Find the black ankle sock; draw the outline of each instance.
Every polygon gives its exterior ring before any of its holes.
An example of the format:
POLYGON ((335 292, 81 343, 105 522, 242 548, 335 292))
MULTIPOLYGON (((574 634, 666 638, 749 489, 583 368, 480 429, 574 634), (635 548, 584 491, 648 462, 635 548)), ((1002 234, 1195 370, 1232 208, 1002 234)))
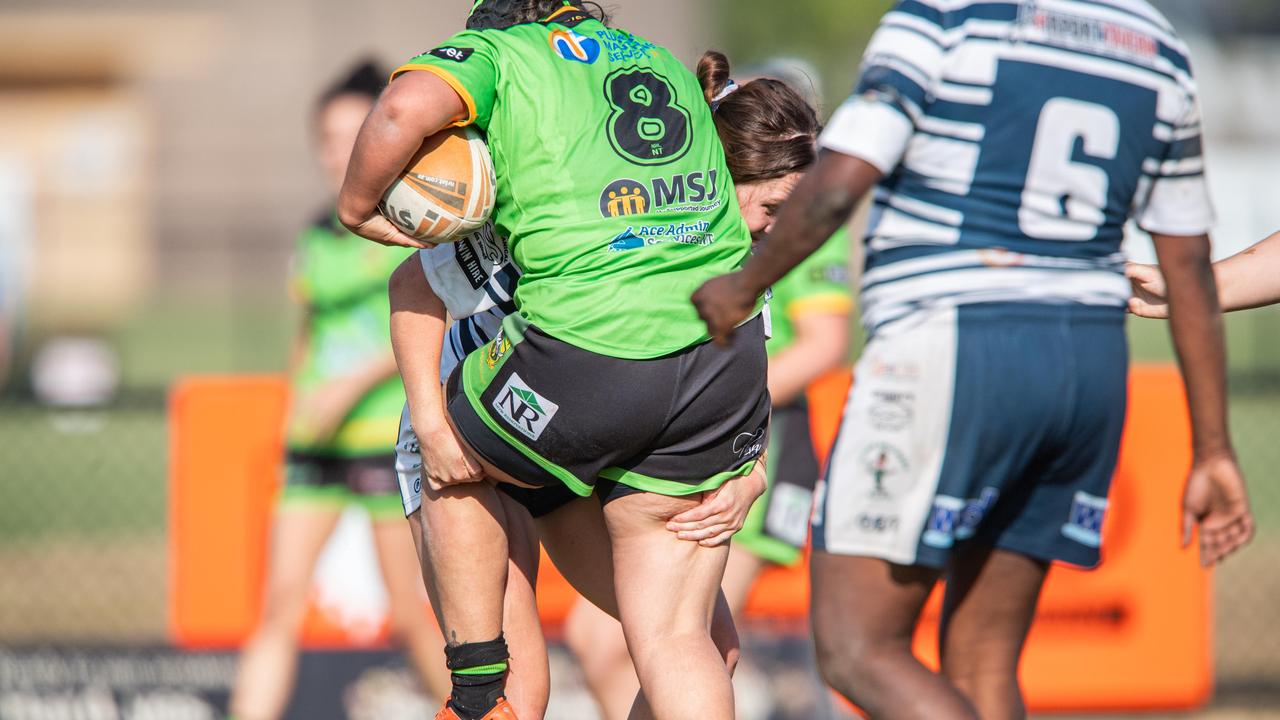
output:
POLYGON ((464 720, 478 720, 495 707, 504 694, 509 655, 504 637, 500 635, 496 640, 451 646, 445 648, 448 668, 452 671, 452 693, 448 704, 464 720))

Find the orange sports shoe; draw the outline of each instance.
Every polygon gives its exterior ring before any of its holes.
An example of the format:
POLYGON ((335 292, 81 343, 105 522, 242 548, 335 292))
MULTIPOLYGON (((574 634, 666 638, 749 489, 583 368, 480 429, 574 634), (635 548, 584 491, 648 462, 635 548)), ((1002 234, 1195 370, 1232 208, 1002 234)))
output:
MULTIPOLYGON (((505 698, 501 698, 495 707, 481 718, 481 720, 517 720, 517 716, 511 706, 505 698)), ((435 720, 463 720, 446 704, 435 717, 435 720)))

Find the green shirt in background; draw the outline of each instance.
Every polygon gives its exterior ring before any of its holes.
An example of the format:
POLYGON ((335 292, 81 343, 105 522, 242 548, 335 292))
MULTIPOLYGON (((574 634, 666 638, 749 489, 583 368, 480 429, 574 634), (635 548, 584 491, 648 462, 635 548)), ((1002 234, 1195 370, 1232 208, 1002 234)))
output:
POLYGON ((705 280, 738 269, 748 256, 751 239, 741 216, 712 117, 696 77, 666 50, 624 31, 611 29, 576 8, 567 7, 544 22, 517 25, 504 30, 465 31, 395 71, 430 71, 449 83, 465 101, 470 116, 459 125, 474 124, 486 133, 498 180, 495 224, 509 240, 513 260, 523 274, 515 296, 522 315, 550 336, 596 353, 630 360, 659 357, 707 340, 706 331, 689 298, 705 280))
MULTIPOLYGON (((302 360, 292 380, 295 394, 303 393, 339 376, 352 373, 390 352, 390 309, 386 285, 391 272, 413 251, 387 248, 355 236, 340 225, 330 213, 303 232, 298 239, 292 279, 293 290, 305 307, 308 337, 302 360)), ((287 442, 289 450, 333 456, 354 457, 393 453, 401 410, 405 400, 400 378, 392 376, 364 396, 354 407, 331 440, 318 443, 304 440, 297 417, 291 419, 287 442)))
POLYGON ((853 297, 849 282, 849 267, 850 252, 848 231, 842 229, 826 242, 821 248, 774 285, 770 302, 772 334, 766 348, 771 357, 790 346, 795 338, 794 319, 807 313, 851 313, 853 306, 853 297))

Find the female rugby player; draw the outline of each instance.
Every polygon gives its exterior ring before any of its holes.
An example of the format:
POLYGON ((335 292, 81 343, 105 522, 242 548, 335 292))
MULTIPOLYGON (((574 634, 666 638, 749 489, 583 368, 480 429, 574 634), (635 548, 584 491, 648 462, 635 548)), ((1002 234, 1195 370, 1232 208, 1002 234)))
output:
MULTIPOLYGON (((760 571, 770 564, 791 565, 798 561, 807 536, 812 493, 819 471, 809 432, 809 417, 803 391, 813 381, 846 361, 851 294, 847 282, 849 241, 842 231, 826 243, 821 250, 772 287, 768 382, 773 407, 769 444, 769 490, 752 508, 743 529, 734 536, 722 586, 732 613, 738 616, 760 571)), ((711 105, 744 216, 754 237, 761 241, 772 227, 776 211, 815 159, 819 122, 814 111, 798 92, 775 80, 758 80, 739 86, 731 82, 728 59, 715 52, 704 54, 697 71, 711 105)), ((566 625, 566 640, 582 666, 586 681, 606 720, 627 719, 639 684, 618 622, 590 602, 577 603, 566 625)))
MULTIPOLYGON (((364 505, 373 519, 374 538, 388 597, 392 632, 406 646, 430 694, 447 697, 449 682, 438 661, 443 642, 434 624, 426 615, 416 578, 413 543, 399 521, 393 461, 387 452, 403 397, 389 345, 388 303, 385 293, 387 278, 405 254, 372 246, 343 229, 331 208, 299 237, 292 289, 305 308, 295 347, 292 370, 294 401, 287 433, 286 477, 274 523, 262 620, 243 652, 231 703, 232 714, 240 720, 271 720, 282 715, 293 685, 297 658, 297 636, 311 588, 311 578, 319 555, 347 504, 364 505)), ((357 131, 381 89, 385 75, 367 63, 320 96, 314 115, 317 156, 332 193, 340 188, 357 131)))
MULTIPOLYGON (((1219 301, 1224 312, 1257 308, 1280 302, 1280 233, 1276 233, 1239 253, 1213 264, 1213 268, 1219 293, 1219 301)), ((1158 266, 1130 263, 1125 270, 1135 294, 1129 301, 1130 312, 1141 317, 1163 319, 1169 318, 1168 289, 1158 266)))
POLYGON ((455 690, 441 717, 481 718, 511 715, 501 692, 508 654, 502 635, 502 601, 509 549, 500 495, 482 477, 522 481, 604 498, 619 610, 646 697, 656 718, 732 718, 733 700, 729 674, 708 630, 728 549, 681 541, 665 524, 729 481, 753 471, 768 417, 763 324, 758 316, 745 323, 736 343, 712 346, 684 299, 701 281, 742 264, 750 245, 712 119, 695 78, 662 48, 601 23, 601 17, 564 3, 478 1, 465 33, 411 62, 385 92, 361 132, 338 208, 343 222, 365 237, 384 243, 422 247, 376 213, 379 198, 424 138, 450 125, 476 124, 487 133, 499 180, 496 224, 523 274, 515 296, 520 312, 505 319, 502 334, 455 369, 443 399, 421 359, 438 360, 439 347, 400 355, 414 426, 424 443, 450 442, 449 426, 458 433, 453 464, 428 470, 428 501, 420 514, 434 600, 444 623, 455 690))
MULTIPOLYGON (((727 58, 713 52, 704 57, 699 75, 724 145, 742 213, 753 233, 763 234, 777 205, 783 201, 798 171, 813 161, 818 122, 810 106, 794 92, 772 80, 749 83, 730 98, 727 58)), ((631 710, 638 687, 616 616, 608 555, 584 553, 582 548, 607 548, 608 540, 595 499, 577 500, 571 492, 515 493, 535 516, 545 545, 558 566, 590 601, 576 609, 570 636, 582 636, 594 622, 587 609, 603 618, 591 657, 580 642, 575 648, 590 669, 617 663, 627 674, 608 691, 622 716, 631 710)), ((450 328, 440 356, 443 381, 467 352, 492 338, 507 310, 492 299, 509 297, 513 277, 494 248, 501 243, 486 232, 461 241, 477 247, 438 247, 407 261, 392 275, 392 313, 438 295, 454 318, 464 318, 450 328), (493 258, 488 285, 477 292, 461 269, 482 255, 493 258), (492 246, 485 253, 478 243, 492 246)), ((774 338, 781 340, 800 335, 770 370, 771 393, 802 414, 804 406, 790 402, 811 379, 844 359, 847 318, 839 310, 849 306, 848 289, 840 280, 847 245, 832 243, 831 251, 809 264, 805 273, 792 274, 800 283, 784 282, 775 288, 775 306, 786 313, 774 316, 774 338)), ((526 582, 534 572, 517 562, 509 576, 504 631, 513 656, 507 694, 520 717, 538 717, 545 706, 545 659, 541 635, 520 636, 529 629, 537 630, 536 608, 522 599, 533 595, 526 582), (530 619, 514 615, 523 608, 530 619)), ((725 585, 745 590, 760 565, 751 561, 759 555, 781 563, 799 556, 794 544, 802 544, 809 505, 806 499, 799 511, 799 541, 794 537, 796 528, 775 527, 772 535, 764 531, 765 519, 753 511, 746 524, 755 527, 746 543, 753 552, 735 562, 733 550, 725 585)), ((743 524, 743 515, 726 508, 722 517, 716 515, 718 497, 692 513, 700 521, 674 522, 671 528, 686 538, 716 543, 743 524)), ((421 505, 420 483, 423 461, 411 424, 402 419, 398 459, 406 513, 412 515, 421 505)), ((802 434, 801 440, 788 443, 788 478, 804 495, 817 473, 807 435, 807 415, 790 426, 802 434)), ((714 632, 723 654, 732 659, 733 633, 727 614, 719 607, 714 632)), ((519 542, 512 532, 513 556, 538 543, 535 539, 519 542)), ((407 338, 393 319, 393 343, 400 344, 407 338)), ((435 344, 437 335, 417 342, 435 344)))

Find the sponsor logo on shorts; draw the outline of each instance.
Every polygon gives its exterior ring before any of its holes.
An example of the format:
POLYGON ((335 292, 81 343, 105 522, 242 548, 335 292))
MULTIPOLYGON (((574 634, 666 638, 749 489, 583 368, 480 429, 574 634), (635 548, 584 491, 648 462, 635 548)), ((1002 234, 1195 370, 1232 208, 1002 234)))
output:
POLYGON ((881 534, 891 532, 896 532, 899 525, 899 519, 897 515, 887 514, 860 513, 856 519, 859 529, 864 532, 877 534, 881 534))
POLYGON ((890 432, 900 431, 908 427, 914 418, 915 394, 906 392, 896 392, 876 390, 873 394, 873 398, 869 414, 871 425, 878 430, 890 432))
POLYGON ((413 486, 413 494, 418 496, 421 492, 422 486, 422 482, 420 474, 414 479, 413 486))
POLYGON ((448 60, 461 63, 466 61, 474 52, 474 48, 464 48, 449 46, 441 46, 430 51, 426 54, 445 60, 448 60))
POLYGON ((913 362, 891 363, 876 359, 869 363, 869 371, 873 377, 891 381, 916 382, 921 378, 921 370, 919 365, 913 362))
POLYGON ((936 548, 946 549, 954 546, 955 536, 955 530, 961 514, 967 504, 963 499, 942 495, 935 496, 933 508, 926 523, 926 528, 922 538, 923 543, 936 548))
POLYGON ((503 330, 499 330, 498 334, 495 337, 489 344, 485 352, 484 361, 489 369, 495 369, 504 356, 509 352, 512 347, 511 343, 507 338, 503 330))
POLYGON ((888 443, 876 443, 867 447, 861 454, 863 466, 872 479, 871 497, 882 499, 890 498, 908 488, 899 486, 909 483, 909 463, 905 454, 888 443))
POLYGON ((708 170, 655 178, 647 183, 627 178, 615 180, 602 189, 600 200, 600 211, 603 217, 613 218, 652 213, 686 213, 709 212, 720 207, 721 203, 717 181, 718 169, 708 170))
POLYGON ((999 498, 999 491, 994 488, 984 488, 979 498, 966 500, 950 496, 938 495, 935 499, 923 538, 924 543, 931 546, 944 549, 952 547, 955 541, 972 538, 983 520, 999 498))
POLYGON ((558 405, 541 396, 529 387, 518 374, 513 373, 498 394, 493 406, 499 416, 523 435, 534 441, 539 439, 559 409, 558 405))
POLYGON ((570 29, 556 29, 549 34, 549 43, 553 51, 564 60, 590 65, 595 63, 600 57, 602 50, 601 43, 596 39, 588 37, 570 29))
POLYGON ((735 456, 744 461, 758 456, 764 449, 765 428, 761 428, 753 433, 742 433, 734 438, 731 448, 735 456))
POLYGON ((994 488, 985 488, 977 499, 968 500, 961 514, 955 530, 955 538, 960 540, 971 538, 976 532, 982 521, 995 503, 999 496, 999 491, 994 488))
POLYGON ((1075 492, 1067 524, 1063 525, 1061 531, 1064 536, 1086 546, 1096 548, 1101 547, 1101 533, 1108 502, 1106 498, 1094 496, 1083 492, 1075 492))

